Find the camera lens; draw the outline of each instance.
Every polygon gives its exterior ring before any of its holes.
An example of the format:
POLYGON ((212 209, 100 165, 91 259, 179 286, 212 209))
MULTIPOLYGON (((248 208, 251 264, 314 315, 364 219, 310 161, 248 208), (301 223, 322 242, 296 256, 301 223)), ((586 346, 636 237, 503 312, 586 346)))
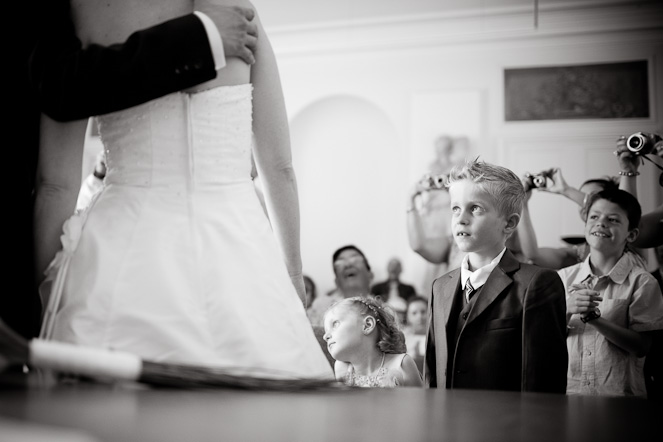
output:
POLYGON ((635 152, 637 152, 641 150, 644 146, 646 142, 646 140, 641 134, 637 133, 630 136, 627 141, 627 147, 630 151, 635 152))
POLYGON ((547 177, 540 175, 533 177, 533 184, 537 187, 545 187, 546 183, 546 178, 547 177))

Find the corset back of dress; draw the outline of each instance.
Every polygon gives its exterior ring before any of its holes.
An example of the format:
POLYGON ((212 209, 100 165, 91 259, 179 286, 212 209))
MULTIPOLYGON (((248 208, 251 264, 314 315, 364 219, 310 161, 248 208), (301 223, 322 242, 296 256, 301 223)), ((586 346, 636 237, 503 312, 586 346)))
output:
POLYGON ((97 117, 100 135, 106 154, 107 173, 105 183, 109 184, 194 191, 199 186, 230 184, 249 181, 251 177, 252 113, 252 85, 245 85, 219 87, 192 94, 174 93, 129 109, 97 117))

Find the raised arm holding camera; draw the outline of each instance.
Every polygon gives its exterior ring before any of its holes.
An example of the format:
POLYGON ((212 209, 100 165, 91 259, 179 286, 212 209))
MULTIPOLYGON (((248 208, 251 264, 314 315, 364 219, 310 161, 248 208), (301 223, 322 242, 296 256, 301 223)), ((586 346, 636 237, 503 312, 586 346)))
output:
POLYGON ((544 191, 558 194, 564 196, 582 206, 586 194, 580 190, 568 185, 563 176, 560 168, 551 168, 534 175, 527 173, 524 178, 523 183, 527 192, 535 188, 544 191))
MULTIPOLYGON (((638 170, 645 158, 663 171, 663 168, 648 157, 649 154, 663 159, 663 138, 657 134, 638 132, 627 137, 621 136, 617 141, 617 149, 613 152, 617 157, 620 169, 620 189, 627 191, 637 198, 637 177, 641 174, 638 170)), ((658 247, 663 244, 663 205, 660 205, 651 211, 642 215, 639 228, 640 234, 633 243, 633 247, 642 248, 658 247)), ((659 185, 663 187, 663 172, 659 177, 659 185)))
POLYGON ((451 233, 449 223, 450 216, 448 216, 449 204, 448 192, 445 186, 446 176, 425 174, 413 187, 408 200, 407 217, 408 240, 410 248, 431 264, 441 264, 446 263, 449 268, 454 268, 458 266, 462 257, 454 247, 454 243, 451 233), (441 216, 436 212, 443 212, 441 216))
POLYGON ((534 175, 527 173, 521 178, 527 195, 523 209, 521 219, 517 229, 517 236, 520 242, 524 256, 531 263, 544 267, 555 269, 560 269, 583 261, 588 251, 585 243, 577 244, 566 247, 555 248, 551 247, 539 247, 529 210, 528 203, 534 189, 562 195, 578 204, 580 213, 588 194, 608 188, 617 188, 617 184, 611 177, 591 179, 587 180, 577 189, 567 184, 563 176, 560 168, 551 168, 534 175))

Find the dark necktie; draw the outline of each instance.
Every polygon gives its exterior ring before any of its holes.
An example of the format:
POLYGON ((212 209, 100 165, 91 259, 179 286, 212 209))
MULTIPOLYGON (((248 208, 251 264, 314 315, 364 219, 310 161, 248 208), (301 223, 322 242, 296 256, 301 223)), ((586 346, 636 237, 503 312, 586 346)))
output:
POLYGON ((470 281, 469 277, 468 280, 466 282, 465 290, 467 297, 468 301, 471 300, 472 297, 476 291, 470 282, 470 281))

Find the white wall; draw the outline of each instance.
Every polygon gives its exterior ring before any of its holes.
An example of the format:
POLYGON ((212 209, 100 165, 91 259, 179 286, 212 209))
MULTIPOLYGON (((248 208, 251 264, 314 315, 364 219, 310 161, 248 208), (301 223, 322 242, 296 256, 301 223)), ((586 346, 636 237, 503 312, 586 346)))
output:
MULTIPOLYGON (((291 121, 293 152, 299 185, 300 205, 305 270, 319 269, 320 274, 331 274, 331 255, 340 245, 353 244, 376 256, 389 256, 398 254, 403 248, 402 237, 378 243, 372 238, 389 238, 394 227, 402 232, 405 228, 401 213, 402 204, 393 204, 405 200, 403 192, 407 183, 399 172, 405 159, 392 123, 376 104, 351 96, 334 96, 316 102, 299 112, 291 121)), ((316 278, 320 284, 322 279, 316 278)))
MULTIPOLYGON (((276 51, 290 117, 294 159, 302 201, 302 232, 304 269, 318 284, 320 293, 334 287, 330 259, 335 247, 354 242, 365 251, 379 280, 385 277, 386 262, 394 254, 404 259, 404 279, 415 283, 424 261, 408 249, 405 228, 405 198, 418 173, 419 164, 427 157, 437 121, 439 132, 467 132, 477 153, 484 159, 512 168, 517 174, 554 166, 561 167, 569 184, 577 186, 586 178, 615 173, 619 170, 613 153, 616 137, 639 131, 662 131, 663 2, 593 2, 542 2, 536 28, 531 7, 511 7, 501 10, 457 12, 280 27, 265 26, 276 51), (579 120, 532 122, 504 122, 503 75, 504 68, 627 61, 646 58, 650 63, 651 118, 635 120, 579 120), (465 103, 458 96, 469 97, 465 103)), ((560 196, 538 195, 530 202, 540 245, 559 246, 561 235, 583 233, 575 206, 560 196)), ((656 169, 649 162, 641 168, 639 195, 645 211, 663 202, 656 169)))

